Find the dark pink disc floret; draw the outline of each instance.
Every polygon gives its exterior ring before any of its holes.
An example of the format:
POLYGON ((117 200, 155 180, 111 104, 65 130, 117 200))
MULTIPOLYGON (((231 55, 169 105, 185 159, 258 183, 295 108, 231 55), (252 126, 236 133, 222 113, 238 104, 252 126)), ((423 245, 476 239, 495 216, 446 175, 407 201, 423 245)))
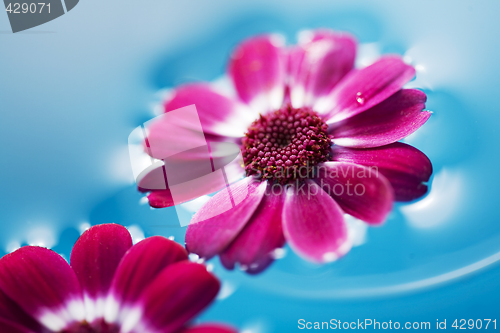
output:
POLYGON ((322 162, 330 160, 330 153, 331 139, 327 132, 328 126, 311 108, 301 108, 295 109, 288 105, 278 110, 260 117, 250 125, 246 134, 242 141, 242 152, 247 176, 256 175, 260 178, 269 180, 283 184, 312 177, 314 166, 322 162))

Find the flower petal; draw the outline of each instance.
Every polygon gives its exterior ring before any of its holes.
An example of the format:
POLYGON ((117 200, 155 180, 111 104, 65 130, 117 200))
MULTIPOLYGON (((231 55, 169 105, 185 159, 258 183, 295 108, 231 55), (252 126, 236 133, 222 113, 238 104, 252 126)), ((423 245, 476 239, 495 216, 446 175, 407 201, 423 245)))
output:
POLYGON ((212 197, 209 202, 196 213, 187 229, 186 236, 186 247, 190 253, 195 253, 204 258, 208 259, 221 252, 227 247, 245 226, 260 203, 265 193, 267 182, 256 183, 251 177, 247 177, 229 187, 230 191, 224 190, 212 197))
MULTIPOLYGON (((151 168, 145 171, 145 176, 139 180, 138 187, 140 191, 145 192, 152 190, 148 196, 149 204, 155 208, 161 208, 168 207, 183 203, 192 200, 201 196, 214 193, 241 179, 244 175, 244 170, 241 166, 243 163, 241 154, 238 147, 238 154, 235 159, 233 156, 227 156, 226 151, 220 152, 222 142, 217 145, 210 145, 213 149, 211 152, 211 168, 209 173, 201 175, 195 170, 189 168, 190 163, 187 164, 172 162, 168 171, 164 166, 162 162, 158 162, 151 168), (167 173, 173 177, 167 179, 167 173), (228 163, 229 158, 234 158, 234 159, 228 163)), ((191 162, 196 165, 196 160, 191 162)))
POLYGON ((348 241, 347 227, 344 221, 343 212, 336 202, 314 182, 308 180, 299 186, 290 187, 287 192, 283 212, 283 228, 285 239, 289 242, 291 247, 303 257, 311 261, 321 263, 335 260, 345 254, 350 248, 348 241))
POLYGON ((38 332, 29 329, 15 322, 10 321, 2 318, 0 318, 0 332, 5 333, 31 333, 38 332))
POLYGON ((146 327, 151 327, 164 333, 176 331, 207 306, 208 306, 218 293, 220 286, 219 281, 210 273, 206 269, 203 265, 185 261, 170 265, 159 273, 155 279, 148 285, 138 302, 142 305, 144 310, 142 320, 146 327))
POLYGON ((132 246, 132 239, 127 229, 121 225, 115 224, 103 224, 101 225, 93 226, 82 234, 75 244, 71 254, 71 266, 75 272, 79 280, 85 295, 95 299, 107 295, 110 286, 119 263, 125 254, 132 246))
POLYGON ((204 132, 216 135, 228 137, 242 137, 250 124, 257 116, 251 110, 240 104, 216 92, 207 84, 196 83, 190 84, 177 88, 171 98, 165 102, 164 108, 166 112, 194 104, 196 107, 201 124, 204 132))
POLYGON ((202 131, 195 107, 189 106, 166 114, 165 117, 155 119, 148 127, 149 133, 145 142, 145 149, 150 156, 161 161, 154 162, 137 176, 139 190, 144 192, 149 191, 155 191, 148 197, 152 207, 167 207, 189 201, 203 195, 213 193, 225 187, 230 183, 240 179, 243 174, 243 170, 240 165, 242 160, 241 152, 238 145, 234 142, 208 141, 202 131), (185 127, 197 123, 198 130, 192 130, 185 127))
POLYGON ((316 104, 314 109, 321 113, 327 113, 328 124, 334 123, 353 116, 362 112, 378 104, 401 89, 403 85, 412 79, 415 75, 415 71, 413 67, 404 63, 398 56, 385 56, 373 64, 358 71, 353 71, 342 80, 335 88, 331 94, 320 100, 316 104))
POLYGON ((432 173, 432 164, 425 154, 413 147, 403 143, 398 142, 386 146, 369 149, 352 149, 335 146, 332 149, 334 161, 339 161, 350 162, 376 168, 383 175, 388 179, 393 188, 396 201, 410 201, 418 198, 424 195, 427 191, 427 185, 425 184, 429 179, 432 173))
MULTIPOLYGON (((36 332, 40 332, 40 325, 31 317, 25 312, 13 301, 4 293, 0 290, 0 320, 5 320, 11 323, 19 325, 25 327, 30 330, 36 332)), ((5 331, 0 329, 0 333, 5 331)))
MULTIPOLYGON (((216 142, 224 142, 229 155, 234 154, 235 149, 234 145, 238 142, 239 138, 228 138, 205 133, 203 126, 202 115, 196 105, 192 104, 185 107, 173 110, 165 113, 150 120, 144 124, 144 133, 137 133, 144 141, 143 145, 146 153, 156 159, 162 160, 172 158, 189 161, 193 160, 208 159, 210 155, 210 149, 207 143, 207 138, 216 142)), ((231 123, 227 125, 234 127, 231 123)))
POLYGON ((259 272, 266 268, 273 260, 272 251, 283 246, 285 243, 282 227, 282 215, 284 195, 265 194, 259 206, 245 227, 235 239, 220 256, 221 261, 224 266, 229 269, 233 269, 235 264, 239 262, 242 267, 245 267, 247 272, 259 272))
POLYGON ((216 323, 205 323, 199 325, 193 326, 185 329, 179 332, 180 333, 237 333, 238 331, 232 327, 216 323))
POLYGON ((364 148, 375 147, 389 144, 398 141, 414 132, 424 124, 432 113, 427 111, 421 111, 425 108, 426 94, 418 90, 409 89, 405 89, 398 92, 379 104, 357 115, 331 125, 331 133, 334 137, 333 142, 338 145, 347 147, 364 148))
MULTIPOLYGON (((239 146, 233 143, 225 142, 206 142, 204 146, 177 154, 161 161, 157 161, 142 171, 137 178, 139 191, 146 192, 153 190, 164 190, 176 185, 205 176, 219 169, 224 168, 227 174, 229 183, 241 178, 244 174, 243 161, 239 146)), ((212 193, 221 188, 207 192, 212 193)))
MULTIPOLYGON (((153 191, 147 196, 150 206, 154 208, 164 208, 173 206, 177 204, 179 204, 179 202, 175 203, 171 193, 170 190, 156 190, 158 191, 153 191)), ((190 200, 191 199, 186 199, 184 202, 186 202, 190 200)))
POLYGON ((351 36, 326 30, 320 30, 312 34, 310 40, 290 52, 289 57, 289 81, 291 93, 291 100, 293 107, 312 106, 314 100, 319 97, 324 96, 330 93, 335 85, 353 68, 356 54, 356 41, 351 36))
POLYGON ((325 162, 320 165, 318 169, 318 178, 315 182, 327 193, 332 196, 342 209, 345 212, 370 224, 379 224, 385 221, 386 217, 391 210, 394 198, 392 189, 388 180, 381 174, 361 165, 343 162, 325 162))
POLYGON ((118 303, 125 305, 134 301, 140 296, 140 294, 149 284, 165 267, 182 260, 188 260, 188 256, 186 250, 180 245, 175 242, 160 236, 154 236, 145 239, 136 244, 126 253, 116 271, 111 288, 111 294, 118 303))
POLYGON ((0 261, 0 289, 26 312, 48 328, 54 331, 59 331, 72 322, 83 320, 85 315, 80 286, 79 282, 74 272, 64 259, 56 253, 44 248, 32 246, 25 246, 5 256, 0 261))
POLYGON ((284 56, 281 49, 283 43, 278 36, 259 36, 246 40, 237 47, 230 60, 228 72, 232 79, 240 99, 262 113, 271 110, 279 108, 283 102, 284 88, 284 56))

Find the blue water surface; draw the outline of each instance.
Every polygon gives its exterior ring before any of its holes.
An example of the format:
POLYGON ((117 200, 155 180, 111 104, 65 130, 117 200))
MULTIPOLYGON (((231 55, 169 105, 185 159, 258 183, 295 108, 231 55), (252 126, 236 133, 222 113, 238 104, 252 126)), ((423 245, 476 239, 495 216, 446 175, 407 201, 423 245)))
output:
POLYGON ((134 128, 153 117, 160 90, 187 82, 216 80, 223 75, 230 51, 244 38, 262 32, 282 33, 293 44, 300 30, 325 27, 352 32, 361 43, 359 63, 368 62, 381 54, 397 53, 417 67, 417 77, 409 86, 422 88, 428 95, 427 108, 434 114, 421 129, 405 140, 427 154, 435 166, 429 194, 418 202, 397 205, 384 226, 365 230, 357 246, 342 260, 321 267, 305 262, 287 248, 285 256, 260 275, 251 277, 240 271, 226 272, 215 258, 209 263, 224 284, 219 299, 200 317, 201 321, 226 321, 249 333, 286 332, 298 330, 298 321, 329 321, 334 318, 344 321, 371 318, 380 321, 413 322, 447 320, 448 330, 455 319, 496 318, 500 327, 500 225, 498 217, 499 116, 497 99, 500 73, 499 1, 270 1, 155 1, 134 2, 83 0, 69 13, 45 25, 12 35, 6 14, 0 14, 0 186, 0 251, 2 255, 24 244, 46 245, 67 258, 82 229, 90 225, 113 222, 132 227, 136 234, 173 236, 183 245, 185 228, 180 228, 175 209, 152 210, 141 201, 142 195, 136 191, 128 158, 127 137, 134 128))

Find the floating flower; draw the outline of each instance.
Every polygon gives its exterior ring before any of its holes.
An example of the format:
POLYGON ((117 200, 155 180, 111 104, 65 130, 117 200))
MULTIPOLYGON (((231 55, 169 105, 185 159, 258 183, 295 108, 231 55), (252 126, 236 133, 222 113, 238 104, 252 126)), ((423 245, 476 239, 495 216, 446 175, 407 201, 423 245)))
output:
POLYGON ((160 236, 150 237, 133 246, 130 234, 124 227, 114 224, 105 224, 90 228, 79 238, 72 251, 70 265, 58 254, 46 248, 31 246, 22 247, 0 259, 0 332, 5 333, 39 333, 52 332, 75 333, 146 333, 150 332, 215 333, 230 333, 235 331, 227 327, 215 324, 188 326, 189 321, 213 300, 219 289, 219 282, 203 265, 190 262, 184 248, 176 243, 160 236))
MULTIPOLYGON (((426 96, 422 91, 402 88, 415 76, 415 70, 398 56, 385 56, 363 69, 355 69, 356 42, 350 35, 325 30, 305 34, 297 46, 285 47, 281 38, 274 36, 258 36, 245 41, 237 47, 230 60, 228 72, 235 93, 231 95, 218 90, 214 85, 195 83, 178 87, 163 105, 166 113, 192 104, 196 106, 205 137, 214 151, 223 142, 233 142, 240 147, 242 157, 239 172, 247 177, 229 186, 231 196, 224 190, 215 195, 194 216, 187 230, 186 246, 189 251, 208 259, 218 254, 225 268, 232 269, 237 263, 249 273, 260 272, 273 261, 275 250, 288 242, 297 253, 308 260, 319 263, 333 261, 346 253, 351 248, 343 215, 349 214, 371 225, 381 224, 391 210, 393 201, 410 201, 425 195, 432 168, 429 159, 420 151, 406 144, 397 142, 415 131, 427 121, 431 113, 424 111, 426 96), (243 194, 246 198, 234 206, 233 198, 243 194), (221 208, 231 204, 235 207, 220 214, 221 208)), ((171 188, 151 191, 147 197, 152 207, 166 207, 174 204, 171 188)), ((159 123, 149 129, 148 140, 169 145, 172 139, 165 130, 165 124, 159 123)), ((150 151, 152 157, 163 159, 150 151)), ((138 186, 145 191, 147 186, 138 186)))

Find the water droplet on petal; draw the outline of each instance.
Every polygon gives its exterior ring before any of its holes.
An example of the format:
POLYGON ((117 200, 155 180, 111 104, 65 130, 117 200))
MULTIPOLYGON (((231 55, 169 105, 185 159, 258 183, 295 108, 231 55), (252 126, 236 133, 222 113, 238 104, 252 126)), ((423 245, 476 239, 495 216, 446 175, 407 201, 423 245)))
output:
POLYGON ((172 241, 176 240, 175 239, 175 237, 173 236, 169 236, 168 239, 172 241))
POLYGON ((254 263, 250 265, 250 269, 254 270, 258 268, 259 267, 258 263, 254 263))
POLYGON ((356 95, 356 100, 359 105, 363 105, 365 103, 365 99, 362 94, 363 93, 359 92, 356 95))
POLYGON ((277 260, 278 259, 282 259, 286 254, 286 250, 282 248, 278 248, 273 251, 272 250, 271 254, 270 254, 272 258, 277 260))

